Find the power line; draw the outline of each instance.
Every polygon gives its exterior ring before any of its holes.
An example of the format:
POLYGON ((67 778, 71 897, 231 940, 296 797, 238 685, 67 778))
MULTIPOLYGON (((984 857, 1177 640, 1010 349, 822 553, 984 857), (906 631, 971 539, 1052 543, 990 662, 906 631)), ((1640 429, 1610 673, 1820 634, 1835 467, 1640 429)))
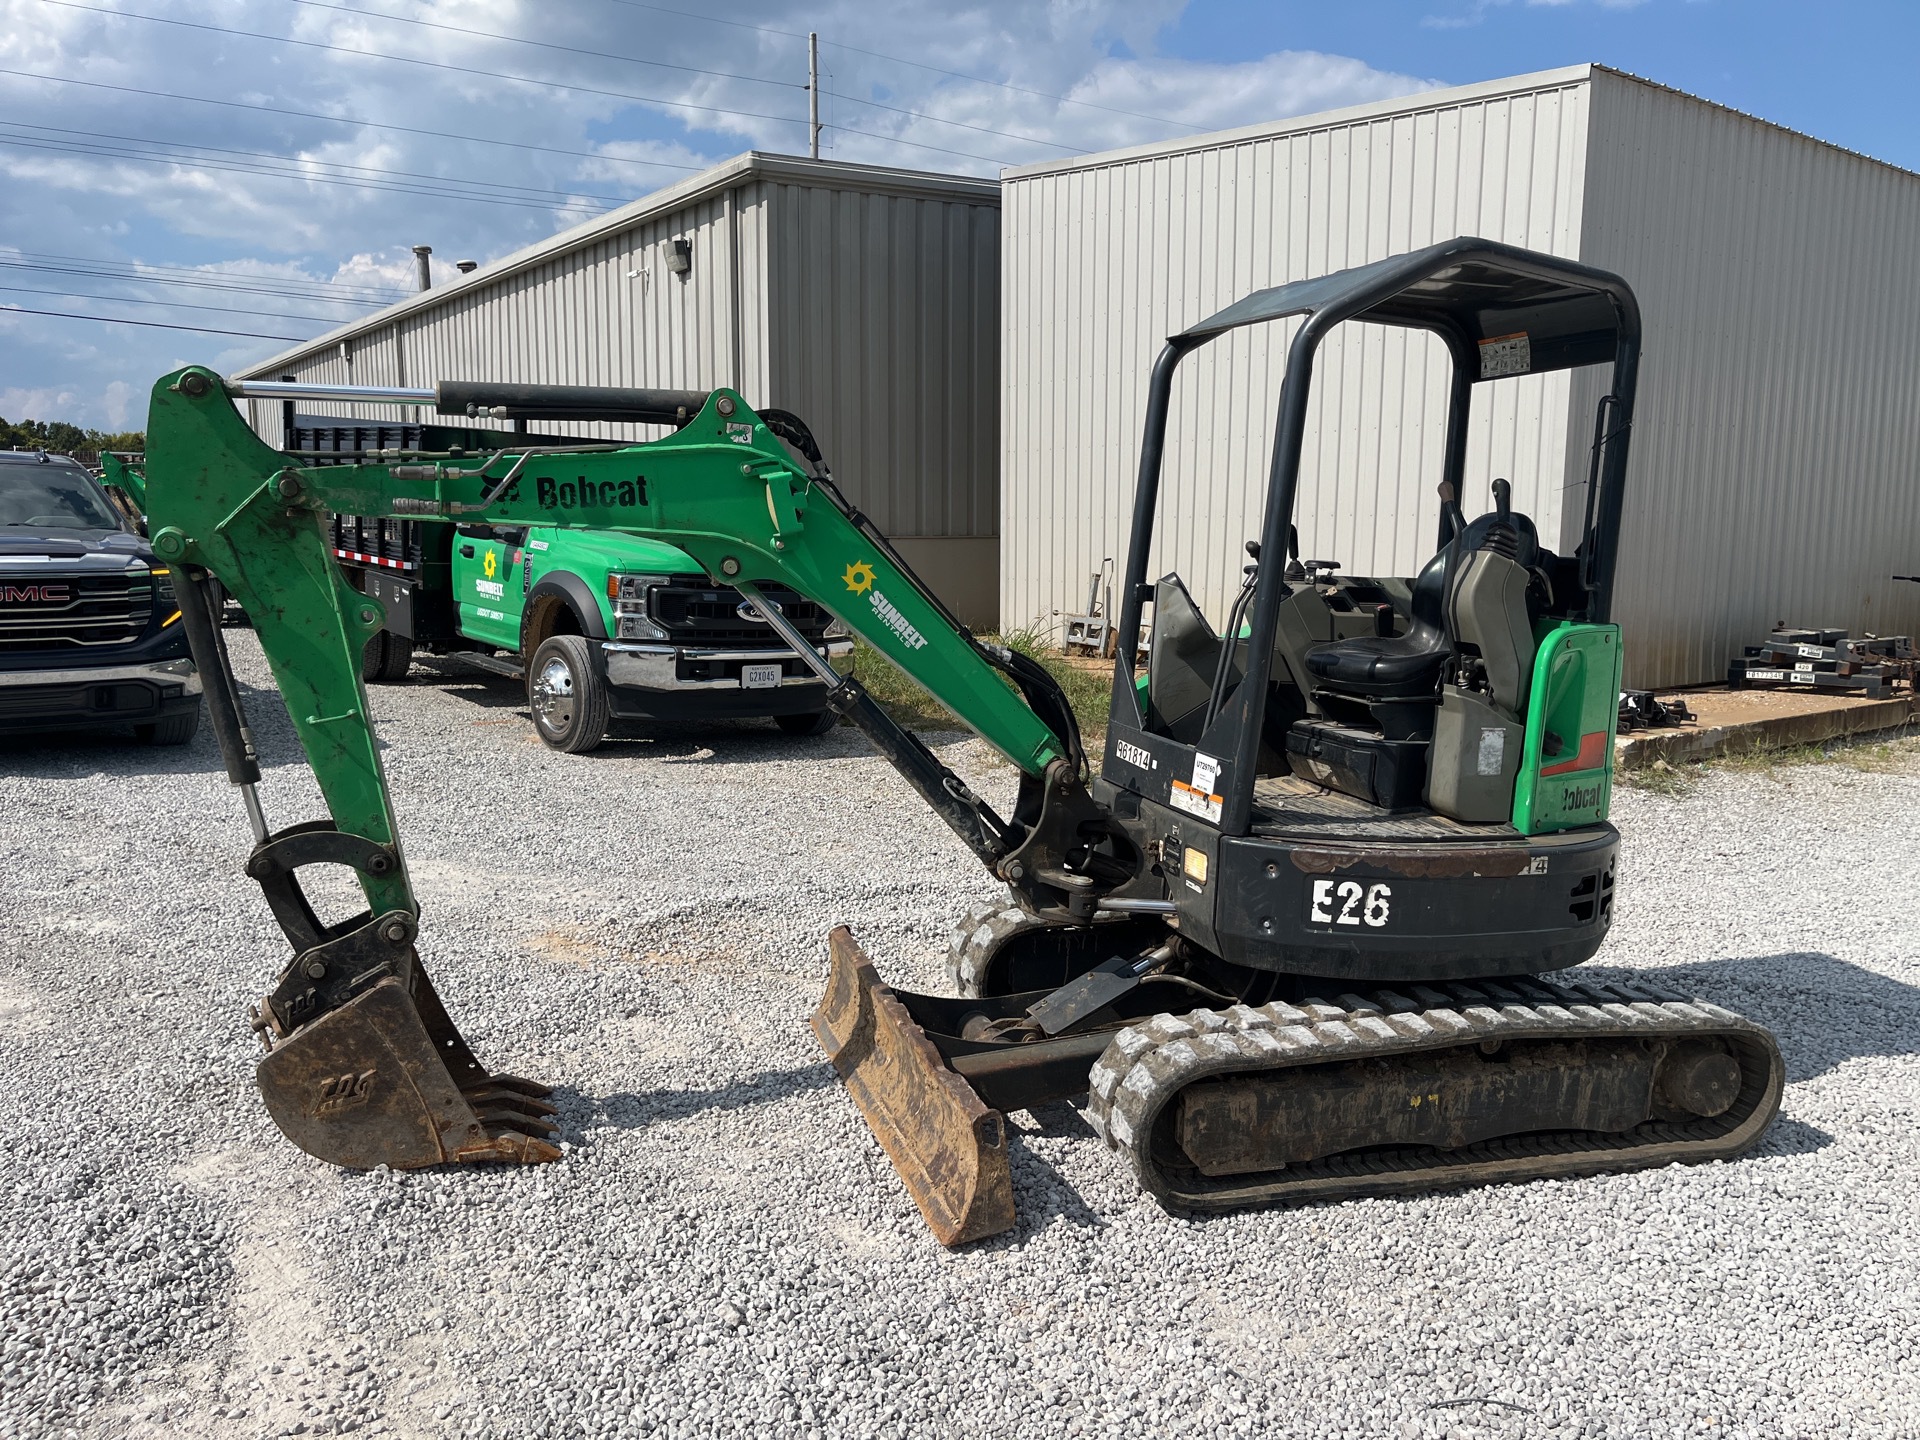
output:
MULTIPOLYGON (((829 94, 852 103, 945 125, 1071 152, 1079 153, 1081 147, 937 116, 926 111, 894 106, 844 93, 823 90, 823 94, 829 94)), ((825 128, 850 129, 845 126, 833 126, 825 128)), ((871 134, 877 132, 856 131, 871 134)), ((299 0, 300 4, 310 0, 299 0)))
MULTIPOLYGON (((825 46, 974 83, 1113 114, 1148 120, 1191 131, 1201 131, 1206 127, 1118 108, 951 70, 904 58, 828 40, 821 40, 825 46)), ((807 38, 805 34, 646 3, 642 0, 610 0, 624 6, 803 41, 807 38)))
MULTIPOLYGON (((151 307, 193 310, 257 316, 263 313, 257 308, 241 308, 207 305, 163 299, 144 299, 136 297, 8 285, 0 285, 0 292, 53 296, 64 298, 83 298, 151 307)), ((344 323, 336 317, 270 312, 273 318, 313 321, 331 326, 344 323)))
POLYGON ((229 173, 247 174, 363 190, 375 193, 413 196, 546 211, 584 211, 589 214, 600 214, 600 207, 586 204, 570 205, 464 193, 459 190, 321 174, 183 154, 158 154, 79 142, 0 134, 0 146, 140 161, 145 163, 229 173))
POLYGON ((328 43, 248 31, 232 27, 137 13, 84 3, 79 0, 39 0, 43 3, 70 9, 153 23, 338 53, 365 59, 378 59, 439 70, 605 97, 787 124, 805 124, 790 117, 720 107, 493 71, 449 63, 363 50, 328 43))
POLYGON ((17 270, 33 273, 104 279, 119 283, 133 283, 213 291, 217 293, 255 294, 270 298, 304 300, 333 305, 379 308, 405 296, 406 292, 398 292, 390 299, 373 299, 316 295, 296 290, 207 281, 203 282, 154 276, 121 273, 116 271, 0 260, 0 270, 17 270))
MULTIPOLYGON (((1206 127, 1158 116, 1113 107, 1017 85, 944 69, 924 63, 823 39, 822 44, 837 49, 929 71, 937 74, 1040 98, 1128 117, 1142 119, 1198 133, 1206 127)), ((617 0, 617 3, 632 3, 632 0, 617 0)))
MULTIPOLYGON (((6 251, 24 260, 57 262, 61 264, 102 267, 103 271, 122 270, 134 277, 145 279, 162 274, 176 274, 200 279, 219 278, 248 282, 252 285, 280 285, 311 288, 316 287, 354 291, 378 299, 362 301, 333 301, 328 303, 386 303, 389 299, 402 298, 411 291, 401 286, 365 285, 351 282, 249 275, 239 272, 211 271, 202 267, 187 267, 71 256, 42 252, 29 252, 14 246, 4 246, 6 251)), ((156 283, 187 283, 191 282, 156 281, 156 283)))
MULTIPOLYGON (((329 166, 336 170, 422 181, 437 185, 475 186, 532 197, 551 196, 567 199, 575 197, 617 205, 626 203, 625 198, 571 191, 398 170, 265 152, 204 145, 196 142, 165 141, 1 119, 0 124, 31 131, 39 131, 169 149, 284 162, 300 166, 329 166)), ((304 178, 316 178, 299 171, 304 178)))
POLYGON ((583 151, 448 132, 307 111, 198 96, 1 68, 0 75, 38 80, 156 98, 241 109, 394 132, 622 164, 694 172, 706 167, 696 165, 625 157, 602 152, 583 151))
POLYGON ((542 41, 445 23, 389 14, 321 0, 289 0, 290 3, 443 31, 602 59, 612 59, 700 75, 791 89, 805 89, 794 82, 702 68, 609 51, 595 50, 542 41))
POLYGON ((301 342, 313 338, 308 336, 290 336, 161 322, 144 321, 121 317, 109 317, 48 310, 33 309, 0 303, 0 315, 23 314, 92 321, 102 323, 195 332, 200 333, 301 342))
MULTIPOLYGON (((40 0, 44 3, 74 10, 349 55, 364 59, 370 58, 548 88, 733 117, 765 120, 774 123, 805 128, 803 119, 562 82, 373 51, 186 20, 142 14, 84 3, 80 0, 40 0)), ((1011 164, 1005 157, 986 156, 906 139, 852 126, 840 125, 833 128, 850 133, 864 134, 890 143, 997 165, 1011 164)))
MULTIPOLYGON (((335 3, 330 0, 288 0, 288 3, 515 44, 572 54, 655 66, 699 75, 788 88, 806 89, 791 82, 653 60, 620 52, 593 50, 444 23, 388 14, 335 3)), ((1072 151, 1078 147, 934 115, 930 113, 842 95, 857 104, 985 134, 1072 151)))

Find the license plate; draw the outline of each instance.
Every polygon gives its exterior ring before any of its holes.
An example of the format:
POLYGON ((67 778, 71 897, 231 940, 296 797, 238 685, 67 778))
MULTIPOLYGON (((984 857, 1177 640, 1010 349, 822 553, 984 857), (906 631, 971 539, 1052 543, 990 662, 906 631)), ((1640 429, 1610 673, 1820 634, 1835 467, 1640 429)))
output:
POLYGON ((779 688, 782 678, 782 668, 779 664, 750 665, 742 665, 741 676, 741 685, 743 689, 779 688))

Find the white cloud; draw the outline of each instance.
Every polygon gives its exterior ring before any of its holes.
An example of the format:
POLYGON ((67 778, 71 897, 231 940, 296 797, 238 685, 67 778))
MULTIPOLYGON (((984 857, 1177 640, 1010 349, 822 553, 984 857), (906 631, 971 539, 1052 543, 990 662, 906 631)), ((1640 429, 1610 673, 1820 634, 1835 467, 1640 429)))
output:
POLYGON ((107 384, 103 393, 102 402, 107 422, 106 428, 116 431, 127 429, 133 414, 133 388, 127 381, 116 379, 107 384))
MULTIPOLYGON (((663 0, 687 18, 619 0, 438 0, 345 0, 365 15, 278 0, 176 0, 139 9, 214 29, 155 24, 32 0, 0 0, 0 147, 0 237, 0 278, 0 303, 236 331, 310 335, 368 309, 360 302, 412 288, 412 243, 433 244, 437 263, 497 257, 586 218, 582 196, 627 201, 747 147, 804 154, 806 30, 821 31, 826 155, 913 168, 993 174, 1001 167, 1409 93, 1429 83, 1337 56, 1287 51, 1217 64, 1163 57, 1156 43, 1186 0, 982 0, 969 6, 907 0, 882 8, 864 0, 663 0), (379 11, 574 47, 558 52, 381 20, 379 11), (267 109, 191 103, 101 86, 199 96, 267 109), (349 52, 243 39, 232 30, 254 31, 349 52), (468 73, 493 71, 563 82, 571 90, 468 73), (395 63, 384 55, 417 56, 462 70, 395 63), (977 83, 941 71, 991 78, 1017 88, 977 83), (862 51, 920 60, 924 69, 862 51)), ((191 357, 229 369, 283 347, 281 342, 183 330, 141 329, 0 312, 0 413, 110 426, 141 422, 152 378, 191 357)))
MULTIPOLYGON (((1464 9, 1453 13, 1429 15, 1423 18, 1422 24, 1430 28, 1465 28, 1481 24, 1492 10, 1513 6, 1516 0, 1469 0, 1464 9)), ((1632 10, 1647 4, 1651 0, 1520 0, 1526 8, 1570 8, 1574 6, 1591 4, 1606 10, 1632 10)))

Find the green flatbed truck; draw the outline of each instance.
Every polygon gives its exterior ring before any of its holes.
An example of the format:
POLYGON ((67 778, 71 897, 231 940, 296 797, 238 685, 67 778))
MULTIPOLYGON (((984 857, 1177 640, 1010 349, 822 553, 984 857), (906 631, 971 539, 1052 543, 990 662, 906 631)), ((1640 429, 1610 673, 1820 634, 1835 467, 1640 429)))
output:
MULTIPOLYGON (((837 722, 826 706, 827 686, 738 590, 711 581, 691 557, 671 544, 578 525, 518 526, 334 514, 329 520, 334 555, 351 585, 385 606, 386 627, 366 645, 362 675, 372 683, 404 680, 417 653, 445 656, 524 683, 535 728, 546 745, 572 754, 592 750, 618 723, 769 717, 788 735, 823 735, 837 722)), ((287 431, 290 451, 342 464, 417 450, 497 445, 499 436, 454 427, 370 424, 299 414, 287 431)), ((777 587, 763 594, 834 669, 851 668, 852 637, 823 606, 777 587)), ((573 486, 562 441, 522 481, 532 493, 550 485, 559 503, 573 486)))

